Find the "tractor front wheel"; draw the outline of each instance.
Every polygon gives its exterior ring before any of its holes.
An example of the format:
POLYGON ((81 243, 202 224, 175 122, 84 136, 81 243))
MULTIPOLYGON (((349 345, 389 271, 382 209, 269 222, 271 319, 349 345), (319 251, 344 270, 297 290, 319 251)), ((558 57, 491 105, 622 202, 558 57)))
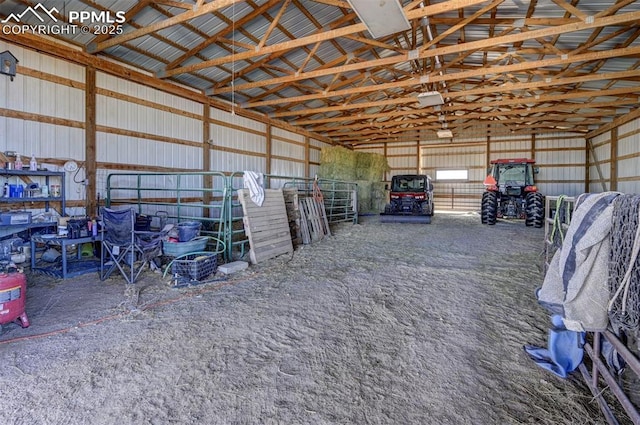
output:
POLYGON ((495 192, 487 191, 483 193, 481 207, 481 222, 484 224, 493 225, 496 223, 497 213, 497 195, 495 192))
POLYGON ((528 193, 525 199, 526 205, 526 217, 525 222, 526 226, 533 226, 537 228, 542 227, 544 220, 544 196, 540 193, 536 192, 528 193))

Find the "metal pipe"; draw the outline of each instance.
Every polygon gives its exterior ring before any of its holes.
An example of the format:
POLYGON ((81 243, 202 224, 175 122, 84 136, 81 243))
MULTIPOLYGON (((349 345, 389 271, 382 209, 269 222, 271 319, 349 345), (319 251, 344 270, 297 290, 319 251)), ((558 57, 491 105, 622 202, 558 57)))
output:
POLYGON ((592 380, 587 368, 582 362, 579 366, 579 369, 592 394, 598 403, 599 406, 609 425, 619 425, 619 423, 615 417, 609 406, 604 399, 601 392, 599 392, 597 386, 593 387, 590 383, 592 380))
POLYGON ((620 340, 617 336, 607 329, 604 333, 605 338, 609 341, 635 373, 640 377, 640 361, 620 340))
MULTIPOLYGON (((584 347, 589 356, 594 364, 598 369, 602 377, 618 400, 635 425, 640 425, 640 414, 625 393, 611 373, 609 371, 607 367, 600 358, 594 355, 594 351, 591 345, 587 343, 584 347)), ((587 382, 591 388, 591 383, 587 382)))
MULTIPOLYGON (((601 332, 595 332, 594 335, 593 347, 594 351, 594 357, 599 358, 600 354, 601 346, 601 332)), ((592 384, 594 388, 597 388, 598 382, 598 370, 597 366, 595 362, 593 362, 592 369, 592 384)))

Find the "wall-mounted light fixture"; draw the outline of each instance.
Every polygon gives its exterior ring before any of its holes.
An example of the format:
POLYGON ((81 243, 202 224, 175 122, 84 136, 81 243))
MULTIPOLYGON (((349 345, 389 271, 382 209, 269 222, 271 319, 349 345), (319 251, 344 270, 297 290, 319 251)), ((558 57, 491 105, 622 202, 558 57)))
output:
POLYGON ((0 74, 9 75, 12 81, 16 74, 17 63, 18 61, 16 57, 8 50, 0 53, 0 74))
POLYGON ((437 130, 437 136, 440 138, 452 138, 453 136, 452 131, 448 129, 437 130))
POLYGON ((425 92, 418 94, 417 99, 421 106, 424 107, 431 106, 435 106, 445 104, 441 94, 435 90, 430 92, 425 92))
POLYGON ((411 27, 403 10, 398 0, 347 0, 351 7, 356 13, 360 20, 364 23, 372 37, 376 39, 402 31, 409 30, 411 27))

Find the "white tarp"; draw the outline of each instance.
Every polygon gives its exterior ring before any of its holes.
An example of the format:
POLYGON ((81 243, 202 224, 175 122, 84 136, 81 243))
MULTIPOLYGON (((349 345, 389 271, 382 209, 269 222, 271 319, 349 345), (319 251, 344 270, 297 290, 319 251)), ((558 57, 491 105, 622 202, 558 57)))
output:
POLYGON ((251 200, 258 206, 262 206, 264 199, 264 190, 263 186, 264 182, 264 174, 252 171, 243 171, 243 187, 249 190, 251 200))

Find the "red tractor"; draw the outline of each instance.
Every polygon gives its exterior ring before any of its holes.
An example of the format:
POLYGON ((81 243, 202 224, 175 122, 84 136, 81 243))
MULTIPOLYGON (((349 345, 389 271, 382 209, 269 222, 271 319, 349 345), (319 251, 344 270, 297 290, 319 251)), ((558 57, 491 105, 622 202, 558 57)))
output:
POLYGON ((534 167, 535 161, 531 159, 522 158, 518 159, 504 159, 492 160, 489 175, 484 179, 485 191, 482 196, 481 213, 482 224, 495 225, 497 218, 513 218, 524 219, 526 226, 542 227, 544 220, 544 196, 538 191, 534 181, 534 175, 538 171, 534 167))

